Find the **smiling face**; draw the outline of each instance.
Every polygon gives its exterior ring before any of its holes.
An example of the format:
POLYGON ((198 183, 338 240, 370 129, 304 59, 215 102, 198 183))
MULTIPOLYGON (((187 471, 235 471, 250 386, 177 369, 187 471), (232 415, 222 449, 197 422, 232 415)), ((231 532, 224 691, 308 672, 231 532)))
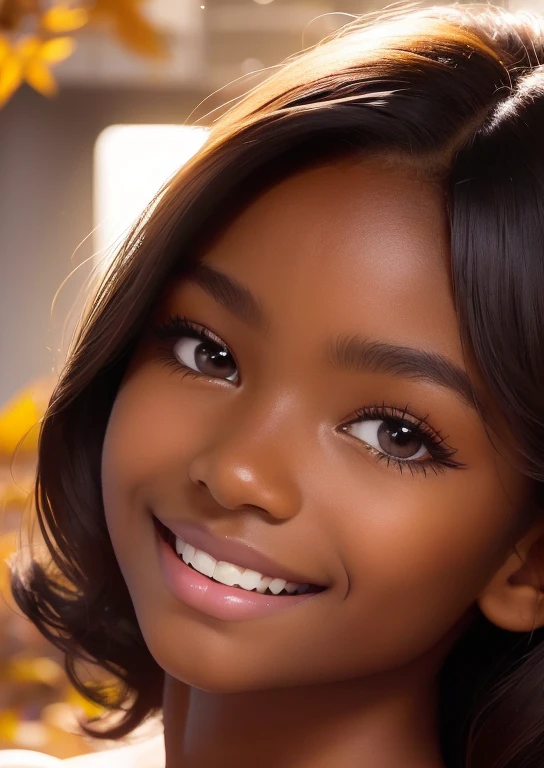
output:
POLYGON ((359 165, 343 163, 304 171, 274 187, 251 204, 202 257, 207 268, 166 290, 151 320, 169 340, 149 332, 136 352, 113 407, 104 445, 102 473, 105 510, 112 541, 147 644, 158 663, 172 676, 206 690, 246 690, 357 678, 414 662, 455 631, 510 550, 516 536, 527 487, 492 446, 471 400, 466 374, 484 394, 476 373, 464 364, 450 282, 448 229, 442 189, 397 169, 383 170, 376 161, 359 165), (164 580, 163 551, 152 516, 167 524, 197 524, 215 537, 253 546, 276 564, 327 590, 289 609, 234 622, 211 616, 179 601, 164 580), (190 329, 176 331, 175 315, 187 319, 190 329))

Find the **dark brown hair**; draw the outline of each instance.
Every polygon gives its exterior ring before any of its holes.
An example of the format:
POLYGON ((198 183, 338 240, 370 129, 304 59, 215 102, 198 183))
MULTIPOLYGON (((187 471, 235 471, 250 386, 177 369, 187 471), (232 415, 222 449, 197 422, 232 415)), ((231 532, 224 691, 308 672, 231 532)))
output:
MULTIPOLYGON (((452 277, 461 332, 519 445, 520 467, 534 481, 534 503, 540 508, 544 499, 544 113, 543 25, 537 17, 484 5, 458 5, 387 13, 357 19, 329 40, 295 58, 241 100, 216 123, 204 148, 165 188, 124 244, 86 313, 42 425, 35 501, 40 529, 50 553, 50 564, 34 561, 26 573, 14 570, 12 586, 17 603, 43 634, 65 653, 67 669, 74 685, 94 701, 125 712, 123 722, 106 733, 119 738, 161 707, 163 674, 146 647, 108 535, 101 496, 100 460, 106 425, 121 379, 152 307, 168 281, 189 271, 209 234, 218 232, 260 189, 306 165, 341 156, 379 155, 387 162, 404 162, 445 184, 451 228, 452 277), (86 687, 75 666, 82 659, 94 661, 121 681, 115 701, 98 686, 86 687)), ((480 616, 450 655, 442 673, 440 719, 444 757, 447 767, 537 768, 544 762, 544 648, 542 631, 515 634, 498 629, 480 616)))

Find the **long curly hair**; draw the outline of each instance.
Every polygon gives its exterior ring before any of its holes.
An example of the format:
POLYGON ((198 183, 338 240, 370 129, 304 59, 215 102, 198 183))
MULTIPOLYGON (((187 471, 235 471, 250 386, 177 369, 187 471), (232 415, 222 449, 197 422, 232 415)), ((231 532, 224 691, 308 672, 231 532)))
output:
MULTIPOLYGON (((201 151, 166 185, 132 231, 89 303, 41 427, 35 501, 37 520, 49 553, 46 562, 36 557, 25 571, 14 569, 11 586, 18 605, 43 634, 64 652, 70 680, 86 697, 124 715, 114 727, 99 731, 86 723, 87 732, 118 739, 161 708, 164 674, 146 647, 106 527, 101 489, 101 454, 106 426, 118 388, 149 313, 166 284, 191 269, 205 245, 261 190, 301 168, 337 157, 381 156, 385 162, 403 162, 444 185, 451 231, 452 282, 461 332, 518 443, 520 468, 534 482, 534 501, 540 508, 544 499, 544 73, 544 25, 539 17, 477 3, 386 12, 358 18, 321 44, 291 59, 216 121, 201 151), (120 681, 116 694, 85 682, 77 671, 80 660, 93 661, 120 681)), ((440 722, 444 759, 448 768, 536 768, 544 763, 544 648, 542 632, 510 633, 493 626, 481 615, 450 654, 441 675, 440 722)))

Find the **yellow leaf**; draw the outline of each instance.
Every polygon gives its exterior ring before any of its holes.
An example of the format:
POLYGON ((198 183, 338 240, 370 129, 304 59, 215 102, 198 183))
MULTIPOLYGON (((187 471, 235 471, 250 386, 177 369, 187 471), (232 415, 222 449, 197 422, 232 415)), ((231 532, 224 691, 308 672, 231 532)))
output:
POLYGON ((21 63, 17 56, 12 54, 3 60, 0 66, 0 106, 6 102, 18 88, 22 80, 22 70, 21 63))
POLYGON ((10 44, 6 39, 0 36, 0 64, 4 58, 6 58, 9 54, 13 52, 12 46, 10 44))
POLYGON ((20 59, 25 60, 35 56, 41 45, 41 41, 35 36, 26 36, 19 40, 16 46, 16 54, 20 59))
POLYGON ((15 742, 15 737, 19 721, 16 711, 13 709, 7 709, 0 712, 0 741, 11 743, 15 742))
POLYGON ((104 712, 104 708, 97 705, 81 695, 74 689, 70 688, 65 697, 67 703, 81 710, 86 717, 97 717, 104 712))
POLYGON ((8 675, 9 679, 18 683, 33 682, 41 682, 48 686, 53 687, 62 683, 64 678, 62 667, 55 661, 46 657, 40 657, 36 658, 28 656, 18 656, 11 659, 8 675))
POLYGON ((56 63, 62 61, 70 56, 73 52, 75 48, 75 41, 69 37, 59 37, 43 43, 41 46, 39 54, 40 59, 49 63, 56 63))
MULTIPOLYGON (((25 434, 34 427, 42 416, 32 395, 28 392, 24 392, 10 401, 0 413, 0 452, 11 454, 25 434)), ((21 83, 21 66, 19 61, 15 59, 18 79, 17 84, 21 83)), ((2 94, 2 75, 4 71, 3 66, 0 73, 0 99, 2 94)), ((36 444, 36 433, 34 433, 34 442, 27 447, 32 451, 36 444)))
POLYGON ((24 74, 24 78, 32 88, 46 96, 54 96, 58 91, 58 87, 56 82, 46 65, 38 58, 36 57, 25 63, 24 74))
POLYGON ((44 30, 57 34, 76 30, 84 26, 88 21, 89 16, 87 11, 82 9, 71 9, 63 7, 53 7, 41 17, 41 25, 44 30))

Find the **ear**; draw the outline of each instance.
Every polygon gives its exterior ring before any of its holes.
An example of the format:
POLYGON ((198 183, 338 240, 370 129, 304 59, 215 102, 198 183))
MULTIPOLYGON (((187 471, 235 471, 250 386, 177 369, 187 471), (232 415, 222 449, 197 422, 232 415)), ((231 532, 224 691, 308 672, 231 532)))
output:
POLYGON ((540 520, 518 542, 513 550, 480 595, 477 601, 481 611, 496 626, 514 632, 529 632, 544 625, 544 521, 540 520))

